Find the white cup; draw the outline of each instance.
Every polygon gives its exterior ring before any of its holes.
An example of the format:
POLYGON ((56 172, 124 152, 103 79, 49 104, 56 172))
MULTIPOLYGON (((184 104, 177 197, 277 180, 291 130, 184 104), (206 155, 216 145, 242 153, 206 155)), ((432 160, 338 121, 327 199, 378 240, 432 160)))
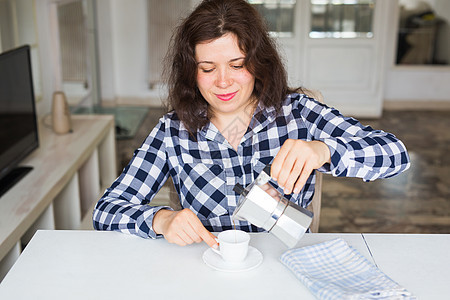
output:
POLYGON ((242 262, 246 258, 250 239, 250 235, 246 232, 239 230, 227 230, 219 233, 218 238, 216 239, 219 244, 219 250, 211 249, 222 257, 225 262, 231 263, 235 263, 242 262))

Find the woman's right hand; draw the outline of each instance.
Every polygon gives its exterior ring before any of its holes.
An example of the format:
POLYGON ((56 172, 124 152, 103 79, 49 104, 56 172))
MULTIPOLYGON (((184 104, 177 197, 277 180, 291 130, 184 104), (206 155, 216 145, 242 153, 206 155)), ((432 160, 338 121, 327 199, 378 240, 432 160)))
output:
POLYGON ((183 246, 194 243, 199 243, 203 241, 211 247, 215 248, 218 246, 215 239, 216 237, 205 228, 197 216, 189 209, 186 208, 180 211, 173 211, 165 209, 159 210, 155 215, 153 221, 153 230, 158 234, 162 234, 168 242, 177 244, 183 246))

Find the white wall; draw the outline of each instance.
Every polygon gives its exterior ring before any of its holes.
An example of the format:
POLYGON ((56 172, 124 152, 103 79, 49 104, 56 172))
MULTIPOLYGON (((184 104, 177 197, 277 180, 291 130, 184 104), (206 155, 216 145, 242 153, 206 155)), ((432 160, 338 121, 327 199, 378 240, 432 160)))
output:
MULTIPOLYGON (((162 88, 158 86, 153 91, 149 87, 148 78, 147 1, 145 0, 134 0, 130 1, 116 0, 97 0, 98 6, 99 24, 98 28, 99 32, 99 44, 101 79, 102 98, 109 102, 125 103, 130 100, 133 103, 145 103, 151 105, 161 105, 161 98, 165 97, 165 93, 162 88)), ((191 0, 193 6, 199 0, 191 0)))
POLYGON ((97 25, 99 53, 99 62, 100 82, 99 84, 101 92, 102 101, 113 103, 115 103, 115 95, 116 91, 115 86, 115 80, 114 73, 115 75, 114 60, 114 42, 113 40, 114 36, 112 32, 113 28, 112 23, 112 1, 108 0, 97 0, 97 25))
POLYGON ((438 38, 442 41, 446 41, 440 44, 437 50, 437 54, 438 58, 445 58, 450 65, 450 1, 446 0, 437 0, 435 6, 436 11, 438 16, 446 21, 446 24, 441 26, 438 33, 438 38))
POLYGON ((153 90, 149 89, 148 78, 147 29, 147 0, 120 1, 122 0, 98 0, 99 29, 99 44, 102 97, 105 101, 123 103, 127 101, 157 105, 161 105, 160 96, 161 92, 158 90, 153 90))
POLYGON ((450 67, 441 67, 437 66, 432 68, 419 66, 412 66, 408 67, 393 67, 387 72, 385 88, 385 100, 390 101, 419 101, 423 102, 442 101, 446 101, 450 102, 450 67))
MULTIPOLYGON (((99 44, 102 96, 106 101, 123 103, 123 99, 139 100, 150 105, 157 105, 161 104, 160 97, 164 96, 159 90, 153 91, 148 88, 147 63, 147 33, 146 0, 98 0, 99 26, 99 44)), ((384 99, 395 101, 450 101, 450 67, 419 68, 415 67, 394 67, 394 53, 391 53, 389 67, 386 71, 384 99)), ((49 111, 53 89, 51 63, 51 55, 48 6, 51 0, 38 0, 36 4, 37 15, 40 59, 42 70, 43 100, 40 104, 40 111, 49 111)), ((390 39, 392 43, 396 43, 396 29, 394 29, 390 39)), ((397 20, 388 20, 392 29, 397 27, 397 20)), ((192 4, 198 0, 191 0, 192 4)), ((435 2, 447 0, 435 0, 435 2)))
MULTIPOLYGON (((407 102, 411 103, 418 102, 450 102, 450 66, 415 66, 395 65, 395 57, 396 53, 391 53, 389 60, 389 67, 386 71, 385 82, 385 88, 384 97, 386 101, 395 102, 407 102)), ((446 0, 429 0, 428 3, 437 11, 439 15, 444 16, 450 20, 450 1, 446 0)), ((391 42, 396 44, 397 38, 398 20, 387 20, 393 29, 389 38, 391 42)), ((447 36, 447 43, 450 43, 450 36, 447 36)), ((398 11, 393 15, 398 16, 398 11)))
POLYGON ((115 88, 117 97, 127 97, 142 98, 151 96, 148 86, 147 63, 147 35, 146 0, 141 0, 127 1, 115 0, 112 3, 112 26, 114 54, 113 61, 115 68, 115 88))
MULTIPOLYGON (((112 74, 114 74, 114 92, 117 99, 138 99, 148 99, 149 103, 158 104, 161 92, 149 90, 147 80, 147 65, 146 0, 125 1, 117 0, 99 0, 99 2, 110 1, 111 19, 112 29, 110 34, 113 48, 112 74)), ((429 68, 405 67, 394 67, 394 52, 390 57, 390 67, 386 70, 384 98, 391 101, 437 101, 450 101, 450 67, 433 67, 429 68)), ((445 4, 447 0, 434 0, 432 4, 437 6, 440 1, 445 4)), ((391 39, 391 43, 396 43, 396 28, 391 39)), ((390 20, 393 29, 397 27, 397 20, 390 20)), ((104 78, 103 71, 101 77, 104 78)))
POLYGON ((54 72, 54 68, 52 56, 53 56, 53 52, 51 44, 50 21, 50 6, 51 0, 42 0, 38 1, 35 1, 36 17, 36 27, 38 39, 40 71, 41 75, 42 98, 37 104, 37 112, 39 117, 42 117, 51 111, 51 102, 52 95, 55 90, 55 83, 53 79, 55 77, 54 72))

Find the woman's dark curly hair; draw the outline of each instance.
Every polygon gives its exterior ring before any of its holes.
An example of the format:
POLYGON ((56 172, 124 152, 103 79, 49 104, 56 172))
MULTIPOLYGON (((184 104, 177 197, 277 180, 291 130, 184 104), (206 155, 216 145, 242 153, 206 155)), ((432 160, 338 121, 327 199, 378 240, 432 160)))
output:
POLYGON ((201 94, 196 84, 197 70, 197 63, 195 57, 195 46, 200 43, 211 41, 221 37, 225 34, 230 33, 235 34, 238 40, 240 50, 246 55, 244 64, 247 69, 255 78, 253 96, 266 107, 273 107, 279 112, 282 101, 291 90, 288 88, 286 72, 273 40, 269 36, 268 31, 265 23, 254 7, 244 0, 203 0, 181 24, 173 35, 166 60, 166 74, 169 91, 168 100, 169 109, 173 109, 189 131, 195 133, 209 122, 208 104, 201 94))

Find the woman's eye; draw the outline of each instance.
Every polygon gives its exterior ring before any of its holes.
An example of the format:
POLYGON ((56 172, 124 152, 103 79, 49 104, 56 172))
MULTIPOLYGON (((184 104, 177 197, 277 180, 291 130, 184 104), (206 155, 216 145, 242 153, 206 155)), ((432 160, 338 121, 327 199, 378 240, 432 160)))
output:
POLYGON ((202 72, 205 73, 209 73, 213 71, 215 69, 202 69, 202 72))
POLYGON ((232 68, 237 69, 242 69, 243 67, 243 65, 233 65, 232 68))

